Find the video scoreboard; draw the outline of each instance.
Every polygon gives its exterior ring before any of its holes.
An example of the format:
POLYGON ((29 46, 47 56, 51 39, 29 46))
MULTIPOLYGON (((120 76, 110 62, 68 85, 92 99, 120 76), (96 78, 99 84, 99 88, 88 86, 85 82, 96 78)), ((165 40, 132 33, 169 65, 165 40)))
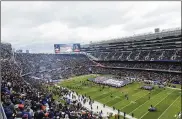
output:
POLYGON ((74 44, 54 44, 54 51, 56 54, 65 53, 79 52, 80 52, 80 44, 78 43, 74 44))

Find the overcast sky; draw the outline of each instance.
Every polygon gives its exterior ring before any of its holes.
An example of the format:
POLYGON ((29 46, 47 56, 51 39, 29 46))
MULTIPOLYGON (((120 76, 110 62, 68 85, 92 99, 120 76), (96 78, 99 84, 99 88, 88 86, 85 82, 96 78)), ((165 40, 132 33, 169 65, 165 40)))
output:
POLYGON ((162 2, 157 1, 135 2, 132 1, 130 2, 117 1, 113 2, 96 2, 92 1, 88 2, 72 2, 74 1, 67 2, 59 1, 50 2, 16 1, 15 2, 9 1, 2 1, 1 4, 1 38, 2 42, 10 42, 15 49, 21 49, 25 50, 28 49, 32 52, 53 52, 53 44, 78 43, 88 43, 91 41, 99 41, 114 38, 128 36, 139 33, 153 32, 155 28, 159 27, 161 29, 172 28, 181 26, 181 2, 168 2, 170 1, 162 2))

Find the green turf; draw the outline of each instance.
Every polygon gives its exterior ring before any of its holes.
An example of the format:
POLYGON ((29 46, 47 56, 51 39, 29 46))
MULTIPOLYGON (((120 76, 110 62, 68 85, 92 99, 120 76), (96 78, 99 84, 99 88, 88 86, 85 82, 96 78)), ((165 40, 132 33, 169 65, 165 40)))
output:
POLYGON ((60 85, 64 87, 68 87, 82 95, 90 96, 93 99, 108 106, 113 107, 127 113, 131 115, 133 113, 135 118, 148 119, 176 119, 175 115, 181 110, 181 90, 176 90, 167 88, 165 89, 160 89, 156 85, 154 91, 153 89, 149 95, 149 91, 143 90, 139 88, 144 84, 140 83, 133 83, 121 88, 113 88, 105 87, 103 90, 99 91, 102 87, 89 81, 87 81, 88 78, 92 78, 98 76, 96 75, 87 75, 85 76, 74 77, 59 84, 60 85), (156 112, 148 112, 148 107, 149 109, 150 105, 156 106, 157 110, 156 112), (84 81, 88 83, 89 85, 90 86, 86 86, 79 82, 84 81), (127 94, 129 98, 127 101, 123 95, 127 94), (79 88, 81 89, 75 89, 75 87, 79 88), (111 93, 112 95, 114 97, 111 97, 111 93))

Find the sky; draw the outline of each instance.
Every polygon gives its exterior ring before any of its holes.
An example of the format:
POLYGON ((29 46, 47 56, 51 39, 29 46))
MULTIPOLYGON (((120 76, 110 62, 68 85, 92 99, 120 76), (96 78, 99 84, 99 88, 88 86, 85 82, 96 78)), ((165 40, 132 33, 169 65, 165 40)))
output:
POLYGON ((137 2, 131 1, 128 2, 124 1, 113 1, 115 2, 107 1, 98 2, 96 1, 68 1, 53 1, 49 2, 44 1, 40 2, 32 1, 1 1, 1 41, 4 42, 11 43, 13 48, 17 49, 28 50, 31 52, 39 53, 40 52, 49 53, 53 53, 54 49, 53 45, 56 44, 79 43, 84 44, 90 43, 90 41, 95 42, 128 36, 141 33, 154 32, 155 28, 165 29, 179 27, 181 26, 181 1, 149 1, 143 2, 135 1, 137 2))

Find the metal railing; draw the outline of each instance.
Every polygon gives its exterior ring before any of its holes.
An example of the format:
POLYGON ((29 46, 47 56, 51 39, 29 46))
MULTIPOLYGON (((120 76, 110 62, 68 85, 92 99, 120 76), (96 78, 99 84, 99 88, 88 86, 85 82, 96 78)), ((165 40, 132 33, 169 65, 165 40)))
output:
POLYGON ((6 115, 4 111, 4 109, 2 105, 2 103, 0 103, 0 119, 7 119, 6 115))

